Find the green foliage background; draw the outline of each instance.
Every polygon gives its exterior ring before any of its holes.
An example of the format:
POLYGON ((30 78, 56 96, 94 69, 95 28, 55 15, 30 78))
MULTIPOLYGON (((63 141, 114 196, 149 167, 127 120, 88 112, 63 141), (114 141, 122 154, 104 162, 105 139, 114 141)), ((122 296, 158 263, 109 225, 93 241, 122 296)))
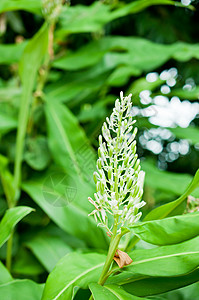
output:
MULTIPOLYGON (((73 1, 64 5, 54 30, 54 56, 49 59, 48 54, 49 25, 43 21, 41 1, 1 0, 0 7, 0 42, 0 173, 1 177, 0 194, 0 214, 2 218, 7 208, 11 208, 10 216, 15 216, 8 228, 3 227, 2 232, 9 232, 0 238, 0 242, 4 244, 0 251, 0 257, 3 264, 6 259, 6 242, 13 227, 19 222, 13 238, 11 274, 15 277, 23 280, 15 281, 4 267, 0 264, 0 295, 4 295, 5 299, 27 299, 25 291, 29 291, 30 299, 40 300, 45 280, 56 264, 65 254, 75 251, 80 253, 94 250, 102 254, 107 250, 108 238, 103 230, 95 225, 95 221, 87 215, 93 209, 87 200, 95 191, 92 174, 95 169, 97 138, 104 120, 110 113, 121 90, 126 94, 131 92, 134 105, 141 113, 136 115, 138 130, 138 151, 146 177, 144 199, 148 204, 143 210, 143 216, 157 206, 174 200, 184 192, 198 168, 199 130, 198 113, 193 117, 188 127, 160 128, 152 123, 147 112, 157 113, 152 101, 157 95, 164 95, 161 88, 167 82, 158 75, 157 80, 152 82, 146 81, 146 74, 153 72, 160 74, 165 70, 177 69, 176 83, 166 95, 170 101, 173 96, 179 97, 181 102, 198 103, 199 93, 199 50, 198 1, 192 2, 192 6, 184 7, 181 3, 168 0, 107 1, 73 1), (144 90, 150 90, 151 103, 140 101, 140 93, 144 90), (155 141, 161 145, 161 151, 151 151, 146 141, 155 141), (188 151, 182 152, 179 146, 185 139, 188 151), (36 210, 30 214, 30 210, 22 206, 32 207, 36 210), (191 82, 191 88, 187 89, 182 86, 191 82), (17 203, 21 208, 12 208, 17 203), (13 287, 11 296, 11 290, 8 283, 13 287)), ((155 299, 199 299, 199 285, 195 285, 153 298, 155 299)), ((74 299, 86 299, 88 291, 80 290, 74 299)), ((139 243, 136 248, 146 248, 150 245, 139 243)), ((199 189, 190 194, 199 199, 199 189)), ((89 288, 99 294, 98 287, 94 285, 89 288)), ((185 285, 194 282, 184 278, 185 285)))

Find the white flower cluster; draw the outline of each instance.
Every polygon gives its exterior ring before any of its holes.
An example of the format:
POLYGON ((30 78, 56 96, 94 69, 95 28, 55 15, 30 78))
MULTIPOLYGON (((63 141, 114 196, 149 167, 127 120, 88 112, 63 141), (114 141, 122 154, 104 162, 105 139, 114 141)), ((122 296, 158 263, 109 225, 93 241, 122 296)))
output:
POLYGON ((52 20, 56 20, 58 17, 61 11, 62 5, 63 0, 42 0, 42 10, 43 14, 47 19, 52 20))
POLYGON ((89 197, 89 201, 95 206, 95 210, 89 215, 93 215, 100 226, 104 226, 111 235, 112 233, 113 223, 117 223, 117 232, 120 233, 122 228, 129 226, 139 220, 142 213, 138 210, 145 205, 145 202, 141 200, 143 192, 144 172, 140 170, 140 162, 136 153, 136 141, 134 140, 137 132, 137 128, 133 128, 133 125, 136 121, 132 119, 131 111, 132 109, 131 94, 125 98, 121 91, 120 96, 121 100, 117 99, 115 103, 115 107, 110 117, 106 119, 102 127, 102 135, 99 136, 99 142, 97 166, 97 170, 94 174, 94 178, 96 185, 96 193, 94 194, 95 200, 94 200, 89 197))

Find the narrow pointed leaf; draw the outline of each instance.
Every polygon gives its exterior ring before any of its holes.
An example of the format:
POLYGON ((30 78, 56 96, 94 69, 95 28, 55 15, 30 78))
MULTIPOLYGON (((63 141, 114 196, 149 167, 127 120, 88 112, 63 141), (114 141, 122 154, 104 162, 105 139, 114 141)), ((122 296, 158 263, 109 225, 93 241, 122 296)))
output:
POLYGON ((16 149, 15 159, 14 178, 14 186, 16 193, 15 197, 15 201, 17 201, 17 191, 20 185, 21 177, 21 168, 23 156, 25 136, 26 136, 26 129, 28 121, 29 113, 29 108, 31 103, 33 90, 37 73, 39 68, 42 63, 47 51, 48 43, 48 24, 44 23, 40 29, 35 35, 28 43, 24 51, 21 59, 19 65, 19 73, 21 78, 22 84, 22 92, 20 104, 18 124, 17 134, 16 149))
POLYGON ((41 1, 39 0, 29 0, 27 6, 27 1, 25 0, 1 0, 0 7, 0 13, 10 11, 19 10, 23 10, 28 11, 34 13, 40 13, 41 15, 41 1))
POLYGON ((11 281, 13 280, 12 277, 5 266, 4 266, 2 262, 0 262, 0 284, 6 283, 11 281))
POLYGON ((47 119, 49 142, 49 146, 54 159, 56 163, 57 163, 66 170, 74 170, 81 178, 85 177, 90 180, 94 170, 95 162, 95 157, 94 153, 89 144, 89 142, 84 132, 80 127, 77 120, 69 110, 67 107, 62 104, 56 102, 52 102, 47 103, 45 109, 47 119))
POLYGON ((21 206, 13 208, 7 210, 5 214, 0 223, 0 247, 7 241, 13 229, 18 222, 31 212, 33 211, 33 209, 29 207, 21 206))
POLYGON ((145 217, 144 221, 148 221, 156 219, 162 219, 167 217, 170 216, 182 213, 184 211, 185 207, 185 201, 188 196, 189 195, 197 188, 199 187, 199 171, 198 169, 193 179, 183 194, 176 200, 161 206, 153 210, 145 217))

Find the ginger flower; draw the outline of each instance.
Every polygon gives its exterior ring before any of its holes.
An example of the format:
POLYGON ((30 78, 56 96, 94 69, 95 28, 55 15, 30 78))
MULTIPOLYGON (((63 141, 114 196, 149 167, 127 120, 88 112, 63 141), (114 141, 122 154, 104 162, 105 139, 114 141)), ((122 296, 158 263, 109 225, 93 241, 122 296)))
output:
POLYGON ((136 152, 136 144, 135 137, 137 132, 137 128, 133 126, 136 121, 132 119, 132 107, 131 94, 124 98, 122 91, 120 94, 120 99, 115 100, 115 106, 111 115, 108 119, 108 116, 102 127, 102 135, 99 136, 99 142, 97 166, 97 171, 93 174, 96 187, 96 192, 94 195, 94 200, 89 197, 88 200, 96 207, 90 215, 94 215, 96 222, 101 226, 105 227, 110 235, 112 234, 113 224, 116 224, 117 228, 117 233, 120 233, 122 228, 126 228, 132 225, 139 220, 142 213, 138 210, 145 205, 145 201, 141 201, 143 192, 144 177, 145 173, 140 170, 140 161, 136 152))

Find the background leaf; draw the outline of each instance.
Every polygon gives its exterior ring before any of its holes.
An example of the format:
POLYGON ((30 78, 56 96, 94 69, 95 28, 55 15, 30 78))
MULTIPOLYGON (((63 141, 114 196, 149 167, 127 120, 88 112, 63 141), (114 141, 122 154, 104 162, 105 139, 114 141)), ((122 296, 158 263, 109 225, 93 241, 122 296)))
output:
POLYGON ((72 251, 72 249, 58 237, 46 235, 47 234, 39 234, 32 239, 28 242, 26 242, 26 244, 33 252, 38 259, 46 269, 49 273, 52 271, 56 264, 63 256, 72 251))
POLYGON ((28 300, 40 300, 43 288, 43 286, 36 283, 30 280, 24 280, 26 279, 22 280, 14 280, 9 282, 5 284, 1 284, 0 287, 0 294, 3 295, 4 295, 5 299, 28 300))
POLYGON ((27 7, 27 2, 24 0, 2 0, 0 6, 0 10, 1 14, 3 12, 17 10, 24 10, 36 13, 41 13, 41 2, 38 0, 30 0, 27 7))
POLYGON ((155 219, 160 219, 177 214, 181 213, 183 212, 185 208, 185 204, 184 202, 187 197, 199 186, 199 170, 198 170, 195 175, 193 179, 189 185, 184 193, 176 200, 159 207, 153 210, 145 217, 145 221, 147 221, 155 219))
POLYGON ((4 263, 0 262, 0 284, 3 284, 9 282, 13 280, 12 277, 6 268, 3 264, 4 263))
POLYGON ((29 207, 21 206, 22 207, 17 207, 9 209, 6 212, 0 223, 0 246, 2 246, 8 239, 13 229, 19 221, 23 218, 28 214, 33 211, 33 209, 29 207))

